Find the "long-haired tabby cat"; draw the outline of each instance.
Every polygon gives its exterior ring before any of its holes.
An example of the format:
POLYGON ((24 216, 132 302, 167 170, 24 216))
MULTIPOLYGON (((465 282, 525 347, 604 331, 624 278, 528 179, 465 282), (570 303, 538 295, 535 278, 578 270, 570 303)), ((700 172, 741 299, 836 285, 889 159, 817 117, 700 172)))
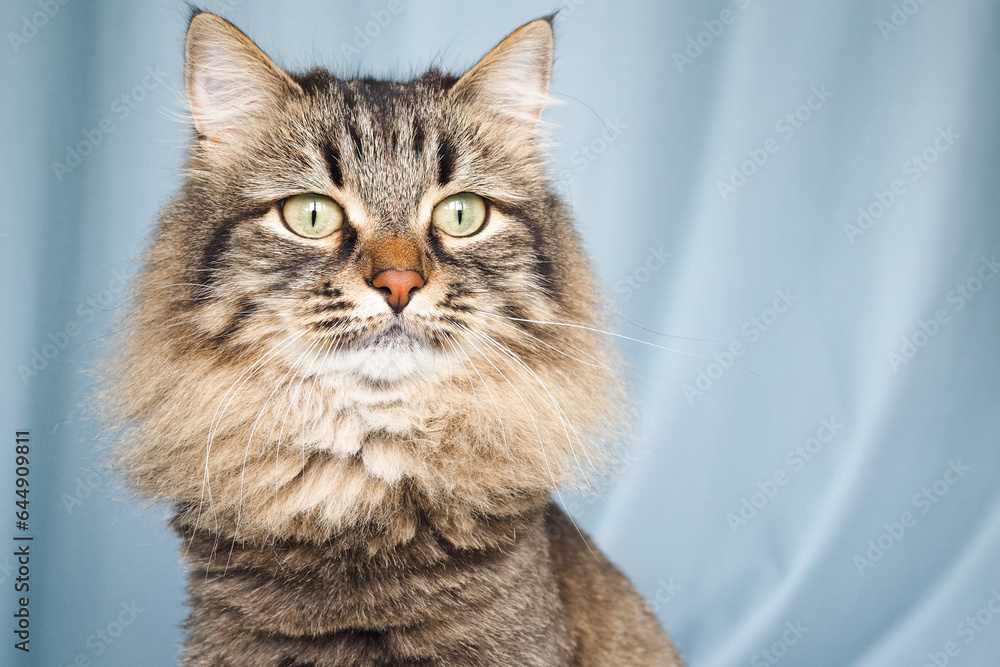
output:
POLYGON ((613 355, 599 334, 598 295, 567 208, 548 186, 539 117, 547 98, 552 58, 551 22, 537 19, 514 32, 460 78, 432 70, 411 81, 342 80, 321 69, 298 75, 283 71, 233 25, 210 13, 194 13, 186 41, 186 89, 195 128, 182 189, 162 214, 139 282, 126 340, 111 371, 111 404, 124 431, 121 462, 132 484, 148 498, 170 502, 190 573, 190 607, 183 663, 194 666, 676 666, 682 663, 640 595, 551 501, 550 492, 582 482, 607 463, 606 443, 621 424, 622 398, 613 355))

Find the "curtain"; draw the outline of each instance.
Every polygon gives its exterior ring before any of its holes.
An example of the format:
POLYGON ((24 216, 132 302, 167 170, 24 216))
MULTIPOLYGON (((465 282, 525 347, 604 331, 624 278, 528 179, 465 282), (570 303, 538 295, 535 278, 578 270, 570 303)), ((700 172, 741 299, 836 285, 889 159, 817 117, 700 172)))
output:
MULTIPOLYGON (((202 5, 234 21, 283 66, 408 78, 430 65, 461 72, 518 25, 558 8, 554 98, 545 118, 555 126, 552 184, 570 201, 608 304, 608 344, 620 348, 637 415, 616 475, 559 501, 640 588, 692 666, 993 665, 1000 654, 1000 247, 997 110, 1000 106, 1000 7, 986 0, 838 2, 622 2, 563 0, 494 3, 217 0, 202 5)), ((7 543, 0 558, 5 627, 15 629, 29 613, 30 654, 8 629, 0 660, 5 665, 175 665, 185 612, 178 539, 164 526, 165 507, 147 507, 104 465, 109 449, 88 409, 96 365, 128 300, 128 285, 160 207, 178 187, 185 142, 182 45, 189 8, 181 1, 17 0, 2 6, 3 142, 0 272, 3 321, 0 490, 7 543), (18 432, 28 432, 29 526, 17 528, 18 432), (23 545, 30 544, 30 595, 16 590, 23 545)))

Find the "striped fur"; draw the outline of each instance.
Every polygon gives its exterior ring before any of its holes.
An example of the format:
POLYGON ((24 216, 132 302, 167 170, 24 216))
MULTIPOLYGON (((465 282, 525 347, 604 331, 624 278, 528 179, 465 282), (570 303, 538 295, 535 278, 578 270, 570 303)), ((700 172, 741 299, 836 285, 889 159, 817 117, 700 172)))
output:
POLYGON ((340 80, 322 69, 295 76, 279 69, 241 32, 213 14, 195 13, 187 37, 187 85, 195 132, 183 187, 162 214, 137 287, 136 304, 111 375, 109 402, 123 433, 121 464, 138 492, 176 506, 175 528, 186 537, 193 608, 185 657, 188 665, 680 665, 649 611, 627 581, 567 524, 548 498, 555 489, 585 484, 608 464, 607 444, 624 422, 616 359, 601 336, 596 291, 566 207, 548 187, 538 115, 546 98, 551 60, 551 27, 542 19, 517 30, 460 79, 432 70, 412 81, 340 80), (346 212, 346 226, 326 239, 305 239, 283 226, 278 210, 285 197, 316 192, 337 200, 346 212), (472 237, 450 238, 428 224, 434 204, 459 192, 477 192, 491 205, 487 224, 472 237), (397 315, 370 281, 383 268, 416 270, 426 282, 397 315))

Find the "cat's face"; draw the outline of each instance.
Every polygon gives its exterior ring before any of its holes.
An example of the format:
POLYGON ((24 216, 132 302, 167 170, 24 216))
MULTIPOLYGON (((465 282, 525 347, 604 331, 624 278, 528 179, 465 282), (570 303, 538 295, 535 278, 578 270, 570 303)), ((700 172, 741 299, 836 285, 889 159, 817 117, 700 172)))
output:
POLYGON ((187 87, 198 135, 186 186, 195 207, 170 218, 168 232, 184 242, 184 282, 191 283, 189 313, 208 343, 223 348, 265 344, 299 372, 321 375, 347 373, 378 383, 456 372, 454 358, 459 341, 469 350, 501 343, 521 348, 532 341, 519 320, 562 321, 567 300, 592 299, 567 263, 580 262, 565 210, 548 191, 537 141, 538 117, 548 88, 552 31, 545 20, 521 28, 459 81, 433 72, 407 83, 366 80, 341 81, 320 70, 294 78, 283 73, 240 33, 219 18, 206 14, 195 17, 188 40, 187 87))
POLYGON ((517 30, 460 78, 431 71, 413 81, 340 80, 321 69, 296 77, 282 71, 233 25, 211 14, 196 14, 188 32, 186 86, 195 132, 183 187, 161 216, 112 378, 110 403, 127 431, 122 461, 133 484, 149 496, 172 501, 196 527, 208 511, 217 530, 321 538, 350 523, 397 514, 415 493, 432 501, 451 521, 503 510, 582 478, 602 461, 601 441, 618 425, 620 389, 608 344, 601 336, 594 285, 567 209, 548 187, 538 119, 547 97, 552 51, 551 26, 542 19, 517 30))

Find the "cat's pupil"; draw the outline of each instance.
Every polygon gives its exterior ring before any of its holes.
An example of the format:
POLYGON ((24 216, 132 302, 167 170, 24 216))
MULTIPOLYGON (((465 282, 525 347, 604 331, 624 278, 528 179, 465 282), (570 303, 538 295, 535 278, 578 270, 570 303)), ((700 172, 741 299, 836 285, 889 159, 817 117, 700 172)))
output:
POLYGON ((460 205, 460 207, 458 207, 456 212, 458 225, 461 226, 463 221, 463 209, 460 205))
POLYGON ((315 227, 318 213, 316 203, 311 208, 311 226, 315 227))

